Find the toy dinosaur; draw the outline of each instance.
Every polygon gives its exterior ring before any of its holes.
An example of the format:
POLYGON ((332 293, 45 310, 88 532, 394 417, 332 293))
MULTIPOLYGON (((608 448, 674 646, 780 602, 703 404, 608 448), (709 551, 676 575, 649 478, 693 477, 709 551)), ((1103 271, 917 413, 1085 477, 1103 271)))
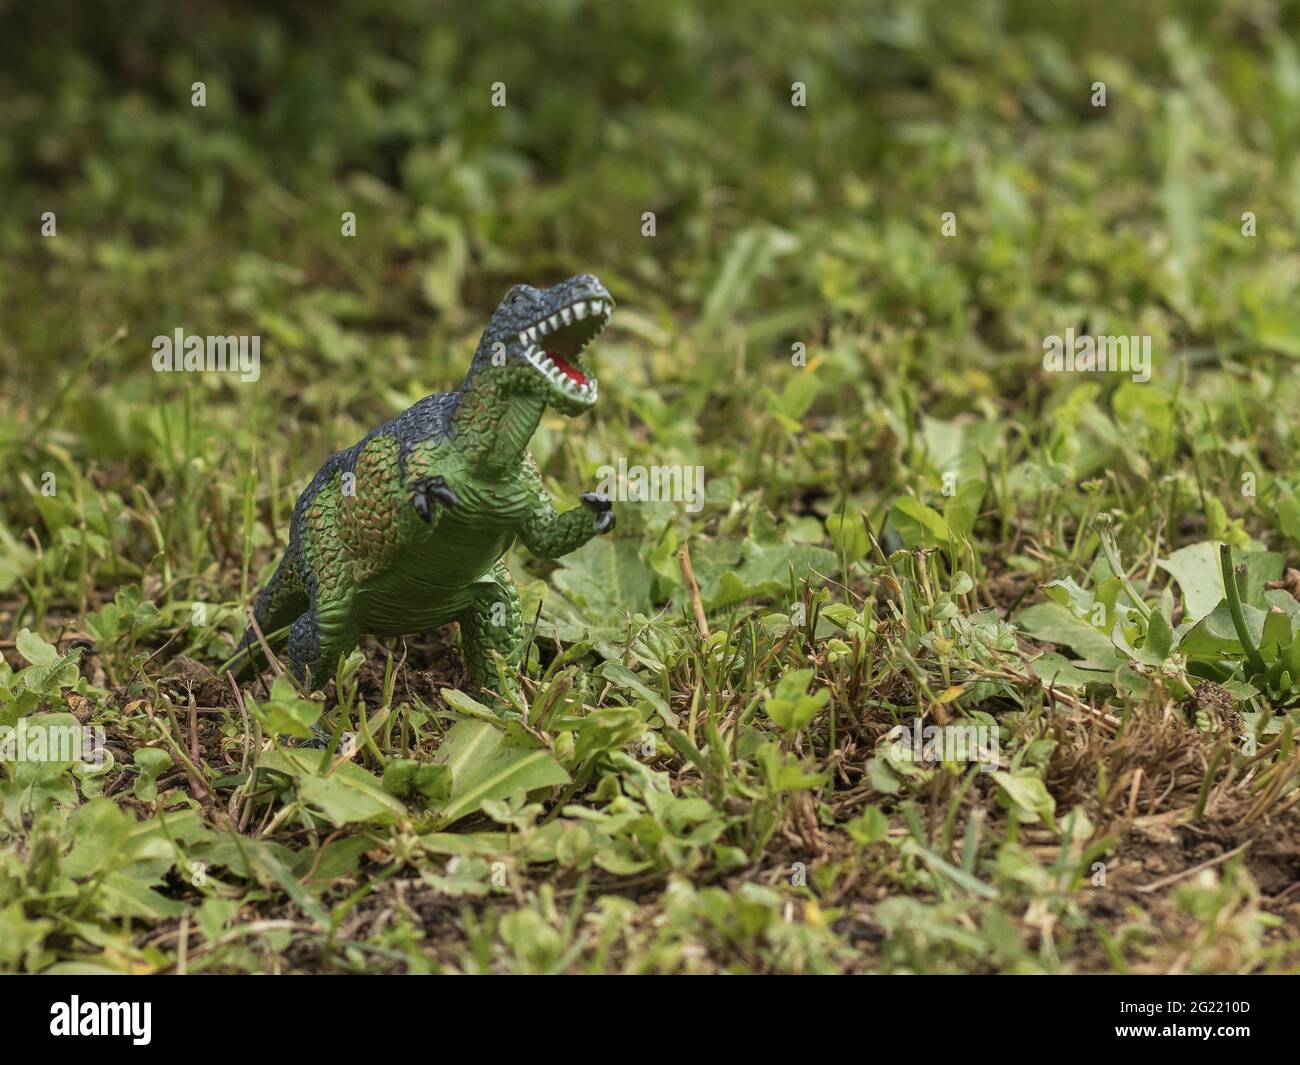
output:
MULTIPOLYGON (((330 456, 298 499, 292 515, 289 545, 273 577, 255 602, 254 615, 263 635, 289 626, 287 657, 291 672, 310 687, 326 683, 363 634, 390 636, 427 632, 451 621, 460 621, 463 652, 471 683, 485 689, 496 675, 491 652, 499 652, 511 667, 518 665, 524 646, 524 626, 517 592, 502 560, 516 537, 533 553, 548 560, 567 554, 616 524, 610 502, 596 493, 583 493, 580 506, 558 514, 527 446, 546 406, 573 417, 594 407, 598 385, 582 354, 608 323, 614 310, 609 292, 594 275, 578 275, 547 289, 518 284, 504 296, 484 331, 463 384, 454 392, 429 395, 349 448, 330 456)), ((238 672, 245 675, 260 657, 257 635, 250 626, 240 643, 238 672)))

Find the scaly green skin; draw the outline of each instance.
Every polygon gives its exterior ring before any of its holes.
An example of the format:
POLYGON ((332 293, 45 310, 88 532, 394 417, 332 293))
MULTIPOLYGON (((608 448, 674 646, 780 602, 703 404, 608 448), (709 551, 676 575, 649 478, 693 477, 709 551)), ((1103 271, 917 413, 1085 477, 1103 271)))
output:
MULTIPOLYGON (((457 392, 428 396, 345 451, 331 455, 297 501, 292 518, 289 545, 274 576, 257 600, 253 612, 264 635, 291 624, 287 655, 292 673, 309 685, 323 685, 364 634, 386 636, 425 633, 451 621, 460 621, 463 651, 471 681, 478 688, 494 687, 497 675, 492 652, 502 654, 512 675, 523 651, 524 629, 518 595, 501 559, 517 537, 535 555, 552 560, 574 550, 614 524, 609 502, 585 493, 582 506, 557 514, 527 446, 546 406, 574 416, 594 406, 598 386, 579 355, 612 314, 612 299, 597 278, 583 274, 546 290, 516 285, 491 317, 462 387, 457 392)), ((241 673, 255 664, 259 644, 251 627, 240 644, 241 673)))

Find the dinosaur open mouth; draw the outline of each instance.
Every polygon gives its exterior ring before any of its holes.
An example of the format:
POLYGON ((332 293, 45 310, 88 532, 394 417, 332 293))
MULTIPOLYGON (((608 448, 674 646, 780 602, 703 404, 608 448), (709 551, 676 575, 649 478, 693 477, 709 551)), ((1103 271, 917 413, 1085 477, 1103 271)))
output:
POLYGON ((580 354, 607 325, 612 314, 612 307, 608 299, 579 300, 518 333, 519 341, 525 348, 525 355, 537 370, 566 392, 586 396, 594 394, 596 382, 581 365, 580 354))
POLYGON ((547 355, 564 375, 579 385, 586 384, 588 379, 581 369, 569 363, 560 355, 556 352, 548 351, 547 355))

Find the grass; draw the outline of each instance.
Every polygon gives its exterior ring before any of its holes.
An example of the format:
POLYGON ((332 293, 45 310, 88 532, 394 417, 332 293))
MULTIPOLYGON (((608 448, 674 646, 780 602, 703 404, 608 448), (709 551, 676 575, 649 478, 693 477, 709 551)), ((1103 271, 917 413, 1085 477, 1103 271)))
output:
POLYGON ((0 39, 23 45, 0 75, 0 725, 77 723, 104 730, 103 764, 49 757, 0 765, 0 970, 155 972, 1294 972, 1300 872, 1300 542, 1299 209, 1300 67, 1295 6, 920 4, 527 5, 490 2, 448 12, 358 0, 331 9, 230 4, 195 19, 153 1, 113 15, 6 12, 0 39), (508 285, 592 270, 612 289, 620 311, 594 350, 602 396, 593 417, 546 420, 532 446, 558 504, 572 506, 606 463, 703 466, 706 504, 619 503, 617 532, 551 565, 511 551, 533 633, 521 705, 497 719, 466 692, 454 631, 362 644, 323 697, 308 700, 272 672, 239 690, 218 672, 285 540, 292 502, 323 459, 425 394, 459 382, 486 317, 508 285), (259 379, 151 372, 151 338, 174 331, 262 337, 259 379), (1067 333, 1151 337, 1152 375, 1044 372, 1044 340, 1067 333), (997 741, 995 756, 912 759, 895 739, 938 727, 997 741), (336 735, 328 753, 295 746, 318 716, 336 735))

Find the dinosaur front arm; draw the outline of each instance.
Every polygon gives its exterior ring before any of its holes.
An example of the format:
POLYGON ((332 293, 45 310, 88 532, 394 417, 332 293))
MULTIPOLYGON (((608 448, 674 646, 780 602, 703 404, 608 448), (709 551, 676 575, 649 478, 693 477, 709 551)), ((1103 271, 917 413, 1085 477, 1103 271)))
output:
POLYGON ((544 485, 540 471, 530 455, 523 465, 522 478, 525 492, 531 497, 532 502, 518 528, 519 537, 529 551, 541 558, 556 559, 577 549, 597 534, 608 532, 614 528, 614 515, 610 501, 595 493, 582 493, 580 505, 564 513, 558 513, 544 485))
POLYGON ((556 559, 577 549, 604 529, 600 528, 601 517, 612 518, 612 511, 596 511, 589 505, 580 505, 563 513, 557 513, 548 497, 542 495, 534 508, 520 525, 520 538, 529 551, 541 558, 556 559))

